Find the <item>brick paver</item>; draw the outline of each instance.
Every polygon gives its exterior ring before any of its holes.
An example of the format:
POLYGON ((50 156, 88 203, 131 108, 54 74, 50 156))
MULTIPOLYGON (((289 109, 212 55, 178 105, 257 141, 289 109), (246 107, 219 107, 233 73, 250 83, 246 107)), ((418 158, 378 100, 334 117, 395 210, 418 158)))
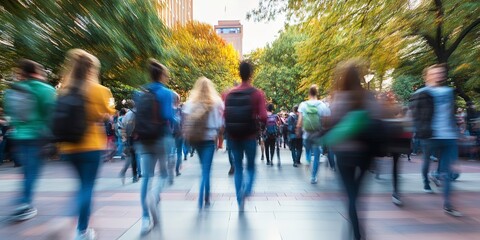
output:
MULTIPOLYGON (((326 239, 349 239, 350 235, 342 191, 336 174, 321 164, 318 185, 311 185, 305 167, 292 168, 288 150, 282 150, 282 167, 264 165, 262 161, 257 160, 257 177, 254 195, 247 201, 244 214, 239 214, 236 205, 233 178, 227 176, 228 164, 226 154, 221 150, 216 153, 212 173, 212 206, 207 210, 199 211, 196 204, 198 193, 200 174, 198 161, 196 157, 184 162, 183 174, 175 180, 175 184, 162 193, 161 210, 161 227, 141 239, 326 239)), ((402 174, 400 180, 405 206, 396 208, 391 202, 390 159, 380 159, 378 165, 382 174, 380 180, 375 180, 373 174, 367 175, 359 207, 359 214, 365 226, 367 239, 419 239, 480 239, 480 178, 480 162, 461 160, 462 175, 454 184, 456 205, 466 216, 462 218, 455 218, 445 215, 442 210, 441 189, 434 189, 438 194, 426 194, 422 192, 422 184, 419 172, 421 164, 419 157, 413 157, 412 163, 402 159, 402 174)), ((37 218, 17 224, 0 223, 0 239, 72 239, 74 226, 74 194, 77 182, 70 166, 62 161, 45 163, 34 200, 39 212, 37 218)), ((140 183, 122 185, 117 176, 124 162, 103 163, 97 183, 90 227, 96 228, 100 239, 139 239, 141 210, 139 202, 140 183)), ((4 218, 10 211, 21 180, 21 173, 9 165, 2 165, 0 169, 0 218, 4 218)))

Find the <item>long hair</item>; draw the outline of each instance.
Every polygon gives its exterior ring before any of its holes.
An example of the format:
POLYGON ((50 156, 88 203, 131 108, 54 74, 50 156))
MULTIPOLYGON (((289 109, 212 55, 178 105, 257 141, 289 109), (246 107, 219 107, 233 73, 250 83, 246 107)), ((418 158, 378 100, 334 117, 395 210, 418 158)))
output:
POLYGON ((81 49, 73 49, 68 51, 64 64, 63 68, 63 72, 60 83, 60 94, 64 94, 74 89, 78 89, 84 94, 87 90, 89 85, 93 83, 99 83, 99 78, 100 62, 96 57, 89 53, 81 49))
POLYGON ((189 101, 193 103, 200 103, 207 107, 207 108, 211 108, 217 103, 222 101, 220 96, 218 92, 216 90, 212 81, 205 77, 200 77, 195 83, 193 88, 190 93, 188 100, 189 101))
POLYGON ((363 75, 364 71, 364 67, 362 63, 358 60, 348 60, 337 65, 334 76, 333 93, 338 92, 342 92, 347 91, 351 92, 352 96, 352 108, 363 108, 367 92, 362 86, 362 82, 365 82, 363 75))

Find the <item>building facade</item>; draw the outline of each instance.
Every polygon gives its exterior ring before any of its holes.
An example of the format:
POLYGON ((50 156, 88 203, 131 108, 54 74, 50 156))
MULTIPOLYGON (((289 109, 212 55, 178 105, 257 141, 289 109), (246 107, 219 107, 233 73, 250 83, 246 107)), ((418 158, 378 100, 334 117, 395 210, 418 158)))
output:
POLYGON ((213 26, 217 34, 221 36, 224 40, 233 45, 233 46, 237 51, 241 59, 243 55, 243 26, 240 22, 239 20, 219 20, 217 25, 213 26))
POLYGON ((157 11, 158 15, 162 20, 167 27, 171 28, 177 24, 184 25, 188 22, 193 20, 193 0, 155 0, 157 3, 157 11))

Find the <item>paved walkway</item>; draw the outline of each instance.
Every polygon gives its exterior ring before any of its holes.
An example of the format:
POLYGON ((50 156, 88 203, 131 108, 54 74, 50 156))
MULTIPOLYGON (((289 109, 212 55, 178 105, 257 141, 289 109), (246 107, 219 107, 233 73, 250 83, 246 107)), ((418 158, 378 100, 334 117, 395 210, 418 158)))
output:
MULTIPOLYGON (((326 168, 326 163, 322 163, 317 185, 311 185, 305 167, 292 168, 288 150, 282 149, 283 166, 265 166, 263 161, 257 160, 257 178, 253 196, 247 200, 244 214, 239 214, 236 206, 233 178, 226 175, 229 168, 226 154, 222 150, 216 153, 212 173, 212 206, 206 210, 198 211, 197 203, 200 174, 197 157, 189 158, 184 163, 183 174, 175 179, 175 184, 162 193, 161 210, 161 227, 156 229, 147 236, 140 238, 141 210, 139 202, 140 183, 122 185, 117 176, 124 162, 106 163, 102 166, 100 176, 97 182, 92 216, 90 226, 96 229, 100 239, 156 239, 255 240, 326 239, 337 240, 351 239, 341 188, 335 173, 326 168)), ((402 158, 402 174, 400 180, 404 206, 396 207, 391 202, 390 160, 379 160, 379 167, 382 173, 380 181, 375 179, 373 174, 367 174, 359 207, 360 217, 365 226, 368 239, 388 240, 405 239, 465 240, 480 239, 480 162, 461 161, 462 175, 454 185, 456 207, 467 215, 462 218, 454 218, 443 214, 441 194, 427 194, 423 193, 420 173, 420 160, 414 157, 411 163, 402 158)), ((38 216, 31 220, 17 224, 0 223, 0 239, 72 239, 74 226, 74 194, 77 182, 70 166, 64 162, 48 162, 44 166, 35 197, 35 204, 38 209, 38 216)), ((12 201, 17 193, 21 178, 19 170, 3 164, 0 168, 0 218, 4 217, 11 211, 12 201)), ((440 193, 442 189, 433 189, 440 193)))

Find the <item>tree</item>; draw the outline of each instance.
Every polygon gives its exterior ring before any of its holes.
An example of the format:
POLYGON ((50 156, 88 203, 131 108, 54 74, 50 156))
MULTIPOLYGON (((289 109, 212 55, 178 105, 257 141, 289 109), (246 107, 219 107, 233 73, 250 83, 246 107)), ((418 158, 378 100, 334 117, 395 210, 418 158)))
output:
POLYGON ((238 78, 238 72, 239 57, 232 45, 228 44, 216 33, 211 25, 198 22, 190 22, 183 26, 176 26, 172 32, 172 36, 169 40, 169 50, 173 53, 168 62, 173 77, 172 86, 182 97, 186 97, 195 82, 199 77, 204 76, 212 80, 215 84, 218 90, 222 90, 231 87, 238 78))
POLYGON ((6 62, 10 67, 18 58, 28 58, 39 62, 52 72, 52 84, 57 84, 65 52, 73 48, 81 48, 97 56, 102 64, 101 77, 103 84, 109 86, 115 97, 119 94, 117 86, 137 86, 147 81, 145 65, 148 58, 153 57, 165 62, 169 55, 164 49, 164 39, 168 32, 166 28, 158 17, 155 6, 152 1, 132 1, 114 0, 107 2, 92 0, 76 1, 70 0, 20 1, 8 0, 2 2, 0 6, 0 20, 3 24, 0 28, 0 48, 2 52, 8 54, 8 58, 0 58, 1 63, 6 62))
MULTIPOLYGON (((363 57, 371 62, 370 68, 380 83, 385 69, 393 68, 397 69, 405 65, 400 62, 408 58, 421 58, 425 60, 430 59, 426 64, 441 63, 448 63, 451 69, 456 69, 466 63, 464 57, 455 58, 457 52, 463 52, 462 48, 468 46, 473 47, 469 49, 478 53, 479 49, 470 45, 475 39, 478 44, 480 17, 480 2, 476 0, 428 0, 410 1, 406 0, 394 1, 383 0, 373 1, 369 0, 343 1, 327 0, 323 1, 305 0, 261 0, 257 9, 253 10, 250 14, 258 20, 272 19, 281 11, 302 21, 311 41, 305 44, 303 52, 304 59, 299 61, 305 65, 306 70, 312 71, 312 77, 307 77, 306 81, 311 81, 316 76, 324 77, 331 74, 331 70, 337 62, 350 57, 363 57), (415 46, 426 50, 416 51, 415 46), (414 51, 408 52, 402 50, 410 48, 414 51), (267 8, 275 3, 275 8, 267 8)), ((465 82, 471 82, 467 76, 459 76, 455 70, 450 72, 449 76, 459 95, 467 101, 471 100, 464 87, 473 87, 465 82)), ((330 83, 326 80, 325 85, 330 83)))
POLYGON ((278 107, 290 109, 295 104, 299 104, 306 96, 306 91, 300 87, 302 82, 302 68, 297 64, 299 57, 296 50, 305 39, 305 35, 300 33, 296 27, 289 27, 283 31, 280 35, 274 42, 263 49, 258 49, 247 57, 255 64, 255 74, 254 81, 255 85, 264 90, 268 100, 278 107))

